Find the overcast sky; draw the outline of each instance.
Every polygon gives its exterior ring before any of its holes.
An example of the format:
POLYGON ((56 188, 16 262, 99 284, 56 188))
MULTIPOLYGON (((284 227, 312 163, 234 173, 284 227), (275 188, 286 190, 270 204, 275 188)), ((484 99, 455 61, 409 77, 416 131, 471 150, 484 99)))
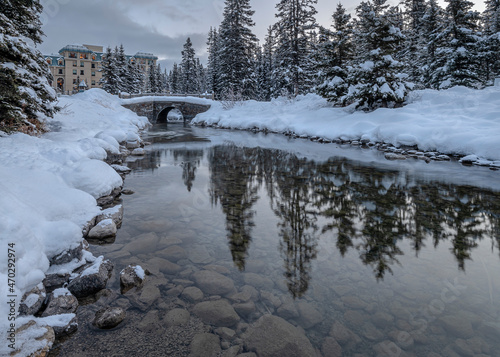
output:
MULTIPOLYGON (((44 54, 56 53, 67 44, 90 44, 106 46, 124 45, 127 54, 134 54, 139 51, 153 53, 160 58, 162 67, 170 69, 172 62, 180 62, 180 53, 187 37, 191 38, 197 55, 205 62, 206 58, 206 41, 208 32, 211 26, 218 27, 222 19, 224 0, 58 0, 40 0, 44 7, 42 19, 46 36, 39 48, 44 54)), ((267 27, 275 22, 275 6, 278 0, 250 0, 251 5, 255 13, 253 17, 256 24, 253 30, 260 40, 264 40, 267 27)), ((318 0, 317 9, 317 21, 324 26, 331 26, 331 16, 339 0, 318 0)), ((340 0, 348 12, 352 13, 361 0, 340 0)), ((477 10, 484 9, 483 1, 474 0, 477 10)), ((396 4, 398 0, 388 0, 392 4, 396 4)))

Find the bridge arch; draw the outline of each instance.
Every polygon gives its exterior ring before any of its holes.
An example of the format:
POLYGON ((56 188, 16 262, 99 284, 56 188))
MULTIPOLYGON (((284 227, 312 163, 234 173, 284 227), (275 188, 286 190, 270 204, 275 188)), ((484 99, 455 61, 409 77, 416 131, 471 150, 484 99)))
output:
POLYGON ((168 114, 169 114, 171 110, 176 109, 178 109, 174 106, 168 106, 160 111, 157 116, 156 123, 167 123, 168 114))

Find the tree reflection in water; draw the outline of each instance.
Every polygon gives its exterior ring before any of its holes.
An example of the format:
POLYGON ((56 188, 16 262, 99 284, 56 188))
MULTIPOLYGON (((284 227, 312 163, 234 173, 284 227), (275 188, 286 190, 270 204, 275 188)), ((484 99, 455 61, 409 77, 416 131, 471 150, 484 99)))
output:
POLYGON ((245 267, 245 261, 250 243, 255 212, 253 207, 259 198, 257 193, 262 186, 266 189, 272 210, 278 219, 278 232, 288 288, 294 297, 300 297, 307 291, 310 278, 312 261, 316 258, 319 240, 333 235, 339 252, 344 256, 351 250, 359 252, 359 257, 364 264, 372 267, 376 279, 383 279, 387 272, 392 273, 393 266, 400 263, 404 254, 400 246, 403 241, 411 241, 411 246, 416 255, 429 243, 436 247, 442 242, 447 241, 460 269, 465 270, 466 264, 481 239, 492 239, 492 249, 498 249, 500 236, 500 194, 476 187, 455 185, 440 182, 416 181, 404 171, 381 170, 342 158, 335 158, 319 163, 279 150, 256 148, 244 148, 230 144, 212 147, 208 155, 210 172, 210 196, 214 205, 220 204, 225 215, 229 245, 235 265, 242 271, 245 267))

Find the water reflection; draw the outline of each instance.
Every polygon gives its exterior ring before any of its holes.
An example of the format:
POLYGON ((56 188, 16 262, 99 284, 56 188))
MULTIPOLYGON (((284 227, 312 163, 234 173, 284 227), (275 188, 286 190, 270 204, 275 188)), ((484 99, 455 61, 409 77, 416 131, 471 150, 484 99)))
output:
POLYGON ((375 170, 344 159, 334 159, 321 163, 299 158, 294 155, 276 150, 257 148, 241 148, 234 145, 223 145, 210 148, 211 197, 214 204, 220 203, 225 214, 230 248, 236 264, 240 269, 244 269, 246 252, 251 241, 252 218, 254 214, 252 207, 257 199, 258 186, 263 184, 267 190, 273 212, 279 219, 279 232, 288 288, 293 296, 301 296, 307 289, 309 281, 311 262, 316 256, 318 239, 332 236, 336 241, 336 245, 343 256, 352 248, 359 252, 359 257, 364 264, 371 266, 375 277, 381 280, 396 264, 400 264, 404 253, 400 246, 403 241, 409 241, 416 255, 427 243, 436 247, 443 241, 451 241, 451 253, 455 256, 459 268, 465 270, 467 260, 471 259, 472 252, 481 239, 495 239, 498 247, 498 234, 500 202, 498 193, 490 192, 474 187, 453 185, 434 182, 415 182, 400 171, 375 170), (321 216, 325 223, 318 227, 318 220, 321 216))

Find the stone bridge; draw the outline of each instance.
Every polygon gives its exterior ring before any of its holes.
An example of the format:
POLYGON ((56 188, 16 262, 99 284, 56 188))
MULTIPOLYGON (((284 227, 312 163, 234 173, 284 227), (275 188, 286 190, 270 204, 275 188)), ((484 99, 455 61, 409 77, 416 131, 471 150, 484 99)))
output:
POLYGON ((184 119, 184 123, 191 121, 196 115, 207 111, 211 106, 208 101, 202 100, 198 98, 182 97, 145 97, 143 98, 137 98, 129 100, 123 100, 122 106, 133 111, 141 116, 146 116, 152 124, 161 123, 166 123, 168 114, 172 109, 178 109, 182 114, 184 119), (201 104, 205 102, 207 104, 201 104))

